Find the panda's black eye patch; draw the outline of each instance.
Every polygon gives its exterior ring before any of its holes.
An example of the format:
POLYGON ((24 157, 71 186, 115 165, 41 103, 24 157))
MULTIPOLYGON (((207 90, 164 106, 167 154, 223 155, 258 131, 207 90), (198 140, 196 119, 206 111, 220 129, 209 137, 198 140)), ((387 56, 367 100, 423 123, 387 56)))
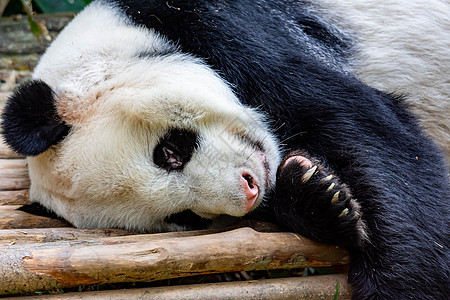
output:
POLYGON ((156 165, 168 171, 178 170, 182 170, 187 162, 188 163, 191 158, 194 151, 197 146, 197 134, 191 131, 176 129, 172 129, 161 139, 155 148, 153 155, 153 160, 156 165))

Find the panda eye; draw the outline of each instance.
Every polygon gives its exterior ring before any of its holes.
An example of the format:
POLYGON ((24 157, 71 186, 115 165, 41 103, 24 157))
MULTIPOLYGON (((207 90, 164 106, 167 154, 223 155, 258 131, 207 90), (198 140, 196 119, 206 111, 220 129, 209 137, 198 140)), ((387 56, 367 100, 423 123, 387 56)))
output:
POLYGON ((185 164, 189 162, 197 145, 197 135, 193 132, 185 130, 174 129, 169 131, 159 142, 154 151, 153 156, 153 160, 156 165, 168 171, 181 170, 184 168, 185 164))
POLYGON ((166 165, 170 168, 168 169, 178 169, 183 165, 183 161, 181 157, 178 155, 172 150, 165 146, 163 146, 162 150, 164 154, 164 157, 166 161, 166 165))

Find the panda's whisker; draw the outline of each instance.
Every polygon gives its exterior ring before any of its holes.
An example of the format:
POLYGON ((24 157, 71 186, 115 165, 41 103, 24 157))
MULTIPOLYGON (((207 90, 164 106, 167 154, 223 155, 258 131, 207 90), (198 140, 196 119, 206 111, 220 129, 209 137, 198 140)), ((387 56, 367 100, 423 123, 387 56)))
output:
POLYGON ((250 153, 246 159, 246 160, 251 159, 249 158, 257 152, 257 151, 255 148, 252 153, 250 153))
POLYGON ((284 143, 289 140, 297 136, 305 134, 307 132, 299 132, 297 133, 292 135, 280 141, 280 143, 284 143))
POLYGON ((274 129, 272 130, 275 132, 279 131, 280 129, 286 125, 285 121, 284 123, 283 123, 274 129))

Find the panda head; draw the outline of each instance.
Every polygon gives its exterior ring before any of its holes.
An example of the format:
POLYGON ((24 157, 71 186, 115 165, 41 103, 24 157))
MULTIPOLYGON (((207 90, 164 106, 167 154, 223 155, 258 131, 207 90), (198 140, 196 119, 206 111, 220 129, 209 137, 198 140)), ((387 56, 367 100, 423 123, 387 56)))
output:
POLYGON ((3 128, 6 142, 18 152, 28 156, 31 182, 31 200, 39 202, 78 227, 120 227, 145 231, 178 230, 184 227, 170 222, 170 216, 186 211, 210 220, 220 215, 241 216, 256 208, 274 185, 276 169, 280 160, 277 143, 260 112, 242 105, 226 82, 200 60, 182 53, 170 43, 152 31, 130 25, 123 21, 112 10, 98 10, 94 22, 104 13, 104 24, 86 34, 80 34, 78 26, 81 18, 89 16, 89 12, 84 12, 68 26, 47 51, 35 71, 33 81, 20 87, 8 101, 3 114, 3 128), (109 38, 101 39, 103 25, 108 26, 109 38))

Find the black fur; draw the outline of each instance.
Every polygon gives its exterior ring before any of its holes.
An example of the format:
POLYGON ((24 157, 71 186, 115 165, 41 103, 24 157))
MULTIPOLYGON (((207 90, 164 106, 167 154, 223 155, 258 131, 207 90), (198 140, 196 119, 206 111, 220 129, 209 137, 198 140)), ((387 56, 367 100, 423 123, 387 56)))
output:
POLYGON ((17 210, 21 211, 37 216, 47 217, 50 218, 63 220, 63 219, 57 216, 54 212, 50 211, 46 208, 40 204, 35 202, 30 204, 20 206, 17 210))
POLYGON ((199 216, 190 210, 186 210, 179 213, 174 214, 170 216, 165 219, 165 222, 170 223, 174 223, 181 226, 185 226, 186 228, 190 230, 194 230, 203 229, 210 226, 212 222, 211 220, 203 218, 199 216))
POLYGON ((310 154, 313 161, 320 161, 322 177, 332 171, 340 187, 350 192, 343 195, 338 208, 329 209, 330 194, 325 192, 320 180, 314 179, 303 185, 298 181, 305 171, 301 166, 289 165, 279 172, 277 189, 290 191, 291 199, 278 193, 278 198, 269 202, 276 212, 274 218, 285 228, 319 240, 339 243, 350 246, 352 258, 349 280, 352 286, 353 299, 448 299, 449 269, 449 193, 447 171, 439 149, 422 133, 415 120, 401 104, 401 100, 368 87, 349 74, 347 65, 353 42, 335 27, 324 22, 303 1, 107 1, 116 4, 137 24, 153 28, 180 46, 181 50, 203 58, 229 82, 235 86, 236 93, 244 104, 262 108, 269 114, 287 151, 301 149, 310 154), (361 241, 354 221, 336 219, 337 213, 351 201, 355 201, 360 206, 362 218, 367 227, 368 241, 361 241), (306 216, 310 207, 322 215, 309 220, 306 216), (304 191, 319 191, 315 196, 308 192, 306 199, 304 191))
POLYGON ((7 144, 11 146, 17 153, 28 156, 35 156, 45 151, 51 146, 56 144, 68 134, 70 128, 59 118, 54 104, 55 98, 53 91, 47 84, 41 81, 30 81, 17 89, 7 102, 2 115, 2 127, 4 130, 4 138, 7 144))
POLYGON ((156 165, 168 171, 176 170, 181 171, 190 160, 194 151, 197 146, 197 134, 193 132, 184 130, 172 129, 163 137, 155 148, 153 155, 153 160, 156 165))

